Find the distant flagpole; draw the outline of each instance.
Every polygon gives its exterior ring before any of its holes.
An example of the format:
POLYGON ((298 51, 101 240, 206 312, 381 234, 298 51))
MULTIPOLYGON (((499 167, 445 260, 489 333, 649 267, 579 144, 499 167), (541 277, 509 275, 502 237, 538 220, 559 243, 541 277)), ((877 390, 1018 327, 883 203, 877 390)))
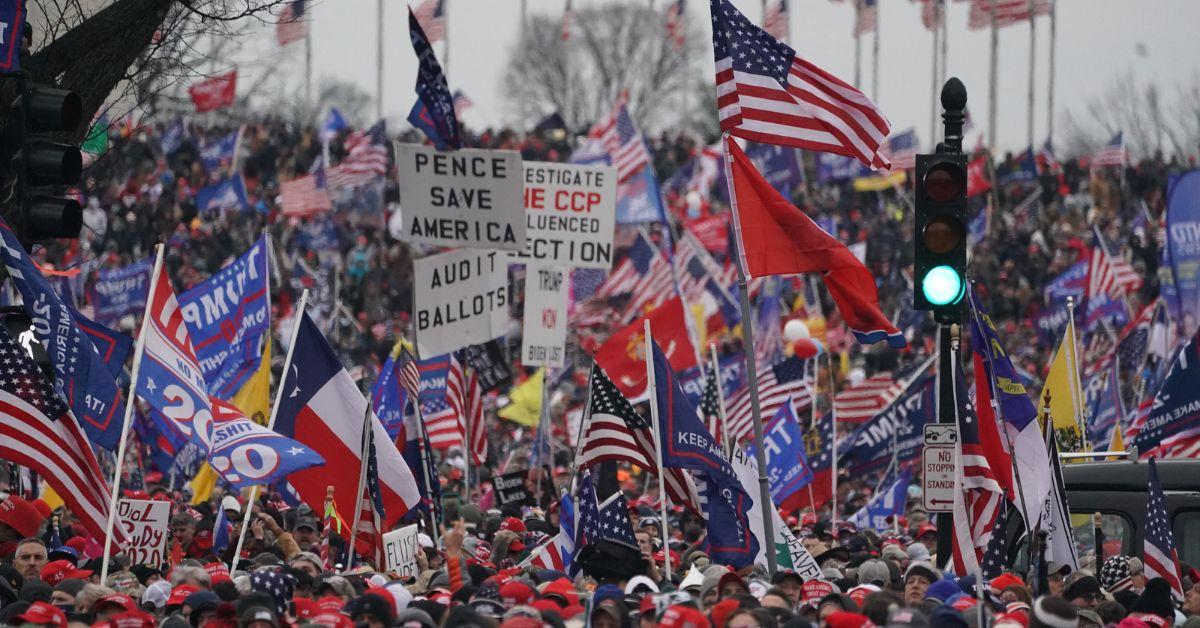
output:
POLYGON ((376 32, 377 42, 376 57, 376 117, 380 120, 383 116, 383 107, 384 61, 384 0, 377 0, 376 5, 376 23, 377 27, 376 32))
POLYGON ((667 515, 667 504, 666 475, 663 462, 663 450, 664 444, 661 436, 660 425, 661 420, 658 410, 656 382, 654 367, 652 331, 649 318, 644 318, 644 356, 647 368, 648 388, 650 395, 650 407, 656 448, 656 463, 658 467, 659 493, 661 515, 665 578, 668 582, 671 577, 671 568, 669 542, 669 525, 667 515))
POLYGON ((313 103, 312 98, 312 52, 311 37, 312 21, 310 20, 306 25, 304 43, 305 48, 304 52, 305 56, 305 80, 304 84, 305 94, 305 107, 311 107, 313 103))
MULTIPOLYGON (((293 316, 293 324, 280 380, 277 386, 275 400, 268 420, 267 429, 273 431, 284 390, 283 382, 286 378, 292 364, 295 345, 300 325, 301 319, 305 312, 309 296, 309 289, 303 290, 293 316)), ((230 572, 235 571, 249 525, 248 517, 252 512, 253 504, 258 499, 259 485, 251 487, 242 515, 238 539, 230 563, 230 572)))
POLYGON ((1031 150, 1034 145, 1035 85, 1036 39, 1036 25, 1035 6, 1036 0, 1030 0, 1028 5, 1030 30, 1028 79, 1027 110, 1027 142, 1031 150))
POLYGON ((998 98, 998 38, 997 9, 995 0, 991 1, 990 17, 990 29, 991 27, 989 74, 989 125, 988 134, 989 150, 993 149, 996 145, 997 106, 998 98))
POLYGON ((732 452, 735 445, 731 440, 728 428, 725 405, 725 398, 720 377, 719 361, 715 343, 709 344, 710 352, 710 367, 716 375, 716 390, 718 397, 718 415, 720 422, 722 441, 727 456, 732 457, 732 452))
POLYGON ((879 74, 880 48, 880 28, 881 18, 880 3, 877 3, 875 9, 875 19, 873 39, 872 80, 872 100, 878 103, 879 74))
POLYGON ((1054 127, 1054 94, 1056 70, 1056 0, 1051 0, 1050 22, 1049 29, 1049 60, 1047 94, 1047 139, 1053 143, 1054 127))
MULTIPOLYGON (((131 381, 125 407, 125 414, 115 464, 104 543, 104 551, 101 572, 101 580, 106 582, 112 553, 111 548, 115 522, 117 516, 120 487, 125 456, 127 452, 127 444, 132 417, 135 406, 137 384, 146 341, 147 332, 152 314, 148 308, 153 298, 148 298, 137 340, 135 353, 131 371, 131 381)), ((153 296, 160 275, 163 261, 163 246, 160 242, 156 247, 155 259, 148 294, 153 296)))
MULTIPOLYGON (((833 400, 835 396, 835 377, 833 371, 832 358, 827 349, 826 354, 829 370, 829 390, 831 425, 831 518, 834 525, 838 522, 837 504, 838 461, 837 440, 837 412, 833 400)), ((819 355, 815 358, 817 374, 815 380, 819 378, 819 355)), ((814 392, 812 404, 816 404, 816 397, 814 392)))
MULTIPOLYGON (((939 25, 935 22, 932 26, 932 42, 931 87, 930 132, 931 150, 936 147, 937 127, 937 112, 939 108, 939 99, 941 80, 941 72, 939 68, 939 45, 941 34, 939 25)), ((935 20, 941 11, 940 5, 935 5, 935 20)), ((925 0, 929 2, 937 2, 937 0, 925 0)))
MULTIPOLYGON (((350 531, 350 541, 348 545, 348 556, 345 564, 347 571, 353 567, 356 553, 355 546, 358 535, 358 528, 362 520, 362 510, 363 494, 366 489, 367 472, 369 467, 369 457, 373 434, 371 398, 368 392, 362 424, 363 429, 360 448, 361 456, 358 485, 355 498, 354 518, 350 531)), ((380 534, 377 527, 374 534, 380 534)), ((469 465, 470 451, 467 455, 469 465)))
POLYGON ((855 59, 854 87, 861 90, 861 35, 858 31, 859 24, 861 19, 862 4, 863 0, 855 0, 854 9, 855 10, 854 17, 855 59))

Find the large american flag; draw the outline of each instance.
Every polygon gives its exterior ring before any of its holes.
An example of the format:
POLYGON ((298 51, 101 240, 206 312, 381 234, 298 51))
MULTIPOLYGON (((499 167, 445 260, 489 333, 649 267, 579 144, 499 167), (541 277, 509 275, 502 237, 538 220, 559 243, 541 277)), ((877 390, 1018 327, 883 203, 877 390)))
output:
POLYGON ((617 169, 618 182, 623 181, 637 174, 652 160, 641 134, 628 114, 626 97, 622 96, 607 115, 595 123, 588 133, 589 138, 599 139, 612 165, 617 169))
POLYGON ((309 32, 305 18, 305 0, 293 0, 284 5, 276 25, 276 38, 279 46, 286 46, 291 43, 305 38, 309 32))
POLYGON ((1123 132, 1118 132, 1107 144, 1101 147, 1097 153, 1093 156, 1092 163, 1093 166, 1123 166, 1127 163, 1129 158, 1123 139, 1123 132))
POLYGON ((1119 299, 1141 288, 1143 281, 1130 264, 1120 257, 1109 253, 1102 235, 1097 228, 1093 226, 1094 244, 1089 262, 1087 292, 1088 297, 1104 295, 1119 299))
POLYGON ((352 132, 343 143, 348 155, 335 166, 327 168, 325 176, 327 188, 355 187, 373 182, 386 174, 388 165, 386 127, 385 122, 381 120, 368 129, 352 132))
POLYGON ((894 401, 905 390, 892 372, 883 372, 867 378, 857 385, 844 388, 834 396, 834 409, 839 422, 860 423, 875 416, 894 401))
MULTIPOLYGON (((7 367, 0 370, 0 458, 35 470, 57 493, 92 536, 101 539, 105 537, 109 508, 108 484, 98 465, 91 444, 55 389, 4 326, 0 325, 0 361, 7 367)), ((123 537, 123 531, 117 526, 113 532, 123 537)))
MULTIPOLYGON (((804 361, 793 356, 773 365, 758 370, 758 389, 761 417, 773 417, 781 405, 791 398, 797 415, 800 409, 811 403, 811 392, 807 384, 804 361)), ((753 418, 748 384, 731 398, 726 400, 726 415, 729 436, 736 443, 743 441, 751 435, 753 418)))
POLYGON ((287 181, 280 181, 279 185, 281 213, 288 216, 306 216, 330 210, 333 206, 325 190, 318 187, 316 176, 309 174, 287 181))
MULTIPOLYGON (((593 367, 583 435, 578 447, 577 467, 582 469, 606 460, 621 460, 626 461, 657 474, 656 445, 651 426, 622 394, 600 367, 593 367)), ((699 499, 694 486, 684 470, 671 468, 667 470, 666 486, 668 496, 673 503, 690 507, 699 513, 699 499)))
POLYGON ((445 21, 444 0, 426 0, 412 10, 431 44, 445 38, 445 21))
POLYGON ((786 42, 789 34, 789 23, 788 0, 771 0, 766 7, 763 25, 764 30, 773 37, 781 41, 786 42))
POLYGON ((487 445, 487 436, 482 405, 482 394, 477 371, 468 368, 452 353, 447 378, 447 399, 457 416, 462 433, 466 435, 467 441, 466 445, 470 452, 473 464, 480 465, 486 463, 487 445))
POLYGON ((953 528, 952 541, 953 564, 957 574, 977 574, 1004 500, 1004 491, 992 470, 980 438, 977 415, 967 391, 965 379, 960 366, 955 365, 955 398, 956 416, 959 434, 958 459, 953 509, 956 524, 953 528))
POLYGON ((721 130, 749 140, 854 157, 871 168, 886 168, 891 165, 878 151, 890 131, 890 125, 878 107, 858 90, 798 56, 794 50, 754 25, 727 0, 711 0, 718 108, 721 130))
MULTIPOLYGON (((1030 0, 971 0, 968 24, 969 30, 978 30, 992 27, 992 5, 995 4, 995 19, 997 28, 1001 28, 1019 23, 1030 19, 1030 0)), ((1034 0, 1032 16, 1048 15, 1052 12, 1054 0, 1034 0)))
POLYGON ((1143 558, 1146 579, 1158 577, 1163 578, 1171 585, 1172 593, 1176 600, 1182 600, 1183 596, 1178 557, 1166 512, 1164 495, 1158 475, 1156 459, 1150 458, 1148 468, 1148 491, 1146 532, 1144 537, 1143 558))

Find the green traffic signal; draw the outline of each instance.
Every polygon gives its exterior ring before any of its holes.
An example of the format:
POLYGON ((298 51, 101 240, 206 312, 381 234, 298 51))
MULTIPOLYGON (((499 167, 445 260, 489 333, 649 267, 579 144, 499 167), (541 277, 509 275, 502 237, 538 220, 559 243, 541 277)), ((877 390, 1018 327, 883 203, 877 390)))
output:
POLYGON ((921 281, 921 288, 924 298, 934 306, 942 306, 955 304, 962 299, 965 293, 965 283, 962 276, 949 265, 939 265, 927 272, 921 281))

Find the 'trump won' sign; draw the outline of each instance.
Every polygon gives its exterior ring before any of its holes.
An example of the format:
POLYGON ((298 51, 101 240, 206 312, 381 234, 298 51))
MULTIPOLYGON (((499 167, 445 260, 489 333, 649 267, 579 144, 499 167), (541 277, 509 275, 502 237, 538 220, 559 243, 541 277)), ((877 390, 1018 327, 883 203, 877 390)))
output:
POLYGON ((486 342, 505 333, 508 320, 509 293, 506 258, 498 253, 467 250, 456 250, 419 259, 414 262, 416 346, 420 357, 427 358, 444 354, 475 344, 486 342))

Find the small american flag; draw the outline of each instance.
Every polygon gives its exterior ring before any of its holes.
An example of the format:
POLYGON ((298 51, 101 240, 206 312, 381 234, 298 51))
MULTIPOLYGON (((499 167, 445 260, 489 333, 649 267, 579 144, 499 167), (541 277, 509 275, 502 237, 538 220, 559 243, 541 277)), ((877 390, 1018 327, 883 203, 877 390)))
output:
POLYGON ((953 526, 952 543, 954 569, 957 574, 978 573, 1004 499, 1004 491, 992 470, 980 438, 978 418, 968 393, 964 375, 960 366, 955 364, 955 408, 959 433, 958 464, 953 509, 956 525, 953 526))
POLYGON ((596 123, 589 131, 588 136, 595 139, 599 139, 612 165, 617 169, 618 181, 623 181, 639 173, 652 160, 641 135, 628 113, 626 97, 621 97, 611 112, 596 123))
POLYGON ((856 39, 867 33, 877 32, 878 26, 877 0, 856 0, 855 22, 853 35, 856 39))
POLYGON ((670 266, 658 249, 645 236, 641 236, 630 251, 629 258, 636 273, 630 291, 631 297, 620 320, 626 321, 641 315, 647 310, 656 307, 674 295, 674 280, 670 266))
POLYGON ((668 6, 666 12, 666 32, 673 45, 673 49, 677 51, 681 49, 685 41, 686 31, 686 24, 685 20, 686 14, 686 0, 674 0, 668 6))
POLYGON ((981 569, 984 579, 989 580, 999 576, 1007 565, 1008 547, 1006 528, 1010 513, 1015 513, 1014 509, 1010 508, 1007 501, 1002 501, 1000 513, 996 518, 981 565, 981 569))
POLYGON ((1123 298, 1126 294, 1139 290, 1144 282, 1131 265, 1120 257, 1109 253, 1102 235, 1097 228, 1093 226, 1094 241, 1088 269, 1088 297, 1104 295, 1119 299, 1123 298))
POLYGON ((412 10, 431 44, 445 38, 445 21, 444 0, 426 0, 412 10))
POLYGON ((1118 132, 1107 144, 1100 148, 1098 152, 1093 156, 1092 166, 1123 166, 1128 162, 1129 158, 1123 138, 1123 132, 1118 132))
POLYGON ((307 23, 304 18, 306 0, 293 0, 284 5, 276 25, 276 37, 278 45, 282 47, 303 39, 308 35, 307 23))
POLYGON ((753 24, 727 0, 709 0, 712 11, 717 100, 721 130, 744 139, 854 157, 871 168, 887 168, 891 165, 878 151, 890 131, 890 125, 877 106, 858 90, 798 56, 792 48, 775 39, 753 24))
POLYGON ((604 503, 599 506, 600 533, 602 539, 620 543, 632 547, 638 546, 629 517, 628 505, 623 494, 618 491, 608 498, 604 503))
POLYGON ((765 31, 773 37, 783 42, 788 41, 789 29, 789 19, 788 4, 787 0, 773 0, 767 4, 764 18, 763 27, 765 31))
POLYGON ((330 210, 332 206, 329 198, 325 190, 318 187, 315 175, 305 175, 292 180, 280 182, 281 211, 284 215, 293 216, 306 216, 330 210))
POLYGON ((860 423, 875 416, 889 405, 905 390, 891 372, 883 372, 866 379, 857 385, 844 388, 835 395, 834 408, 839 421, 850 423, 860 423))
POLYGON ((1173 540, 1173 536, 1166 513, 1164 496, 1158 474, 1156 458, 1150 458, 1148 468, 1148 486, 1147 521, 1143 552, 1145 575, 1147 579, 1159 577, 1167 581, 1171 586, 1173 596, 1178 600, 1183 600, 1183 592, 1180 575, 1178 556, 1173 540))
MULTIPOLYGON (((991 27, 992 21, 992 9, 994 3, 996 27, 1000 28, 1016 24, 1030 19, 1030 0, 972 0, 970 7, 968 26, 969 30, 978 30, 991 27)), ((1035 0, 1032 16, 1048 15, 1052 12, 1054 0, 1035 0)))
POLYGON ((340 163, 327 169, 325 177, 327 187, 334 189, 346 187, 355 187, 376 181, 387 172, 388 162, 386 129, 385 122, 381 120, 367 130, 354 131, 345 139, 344 146, 348 154, 340 163))
POLYGON ((591 472, 583 472, 580 477, 576 496, 576 505, 578 513, 578 518, 574 545, 577 552, 589 545, 596 543, 602 539, 600 515, 598 500, 591 472))
POLYGON ((723 432, 721 428, 721 421, 720 392, 718 388, 720 384, 716 364, 711 364, 705 374, 705 383, 700 400, 699 409, 706 427, 716 443, 724 445, 723 432))
POLYGON ((402 347, 399 356, 400 364, 398 370, 400 383, 405 392, 413 399, 417 398, 419 392, 420 382, 420 374, 416 359, 406 347, 402 347))
POLYGON ((913 0, 922 4, 922 14, 921 12, 922 23, 927 30, 933 30, 942 26, 945 21, 945 0, 913 0))
POLYGON ((464 111, 473 106, 473 102, 465 94, 462 90, 456 90, 453 95, 453 106, 456 118, 461 118, 464 111))
MULTIPOLYGON (((758 387, 761 415, 767 417, 774 416, 781 405, 791 398, 794 412, 799 415, 799 410, 811 403, 811 394, 806 380, 804 362, 797 357, 790 357, 776 364, 760 370, 758 374, 758 387)), ((743 441, 750 436, 752 429, 752 415, 748 385, 727 401, 726 415, 729 436, 735 443, 743 441)))
POLYGON ((456 413, 462 433, 467 436, 467 446, 471 454, 473 464, 479 465, 486 463, 487 445, 487 436, 482 404, 482 395, 477 372, 473 369, 468 369, 455 355, 451 355, 447 379, 447 395, 450 405, 456 413))
POLYGON ((915 129, 910 129, 904 132, 892 135, 880 149, 885 158, 892 162, 891 170, 910 170, 915 168, 915 160, 919 147, 915 129))

